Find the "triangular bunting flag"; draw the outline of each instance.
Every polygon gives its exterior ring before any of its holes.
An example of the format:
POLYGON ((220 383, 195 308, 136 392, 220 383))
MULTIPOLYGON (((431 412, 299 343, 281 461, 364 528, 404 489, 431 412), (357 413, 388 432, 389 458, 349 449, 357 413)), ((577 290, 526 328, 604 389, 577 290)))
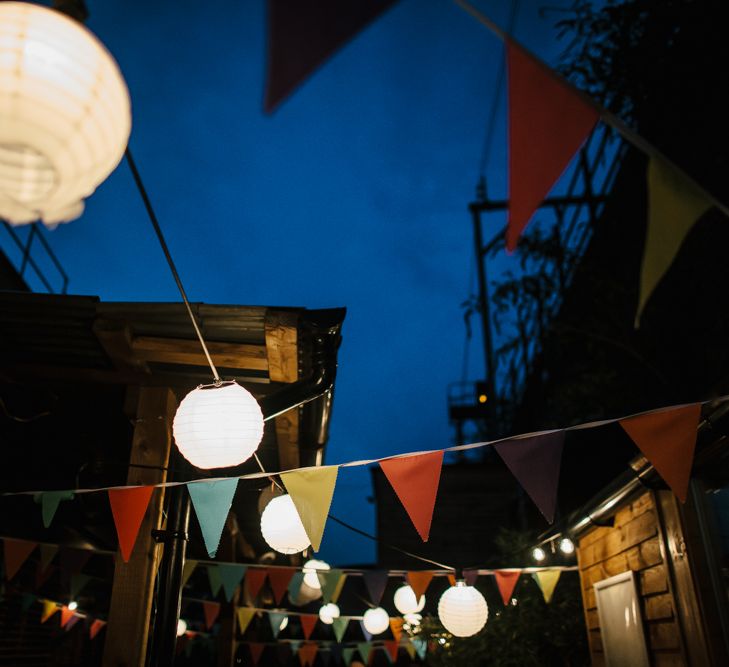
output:
POLYGON ((300 619, 302 629, 305 639, 309 639, 316 625, 319 618, 317 614, 301 614, 300 619))
POLYGON ((58 551, 58 546, 54 545, 46 544, 40 544, 40 563, 39 570, 41 573, 45 572, 48 567, 54 558, 58 551))
POLYGON ((391 663, 395 663, 397 661, 397 657, 399 648, 399 642, 396 640, 384 640, 383 643, 383 648, 391 663))
POLYGON ((279 664, 283 666, 288 666, 291 654, 291 649, 288 642, 281 642, 276 645, 277 656, 279 664))
POLYGON ((388 459, 380 462, 380 466, 408 514, 411 520, 423 541, 428 541, 432 518, 439 482, 443 458, 443 451, 418 455, 388 459))
POLYGON ((284 613, 270 611, 268 615, 271 628, 274 639, 278 638, 279 632, 282 630, 281 626, 287 617, 288 616, 284 613))
POLYGON ((498 571, 499 570, 493 572, 504 605, 509 605, 512 595, 521 573, 518 571, 498 571))
POLYGON ((334 568, 333 569, 320 571, 317 574, 321 585, 322 597, 324 603, 337 602, 340 593, 346 579, 346 575, 340 569, 334 568))
POLYGON ((337 642, 341 642, 349 623, 349 617, 339 617, 334 619, 332 625, 333 631, 337 642))
POLYGON ((403 645, 403 647, 412 661, 415 657, 416 653, 416 649, 414 645, 413 645, 411 641, 406 641, 403 645))
POLYGON ((353 656, 357 649, 351 648, 344 648, 342 652, 343 660, 345 665, 349 666, 352 662, 353 656))
POLYGON ((254 665, 258 665, 260 659, 263 652, 265 648, 265 644, 261 643, 253 642, 248 643, 249 650, 251 654, 252 661, 254 665))
POLYGON ((363 575, 364 582, 368 592, 370 600, 374 605, 379 605, 388 582, 388 576, 389 574, 387 570, 373 570, 364 572, 363 575))
POLYGON ((402 635, 404 622, 402 618, 398 617, 390 618, 389 624, 392 634, 396 642, 400 641, 402 635))
POLYGON ((541 435, 504 441, 493 445, 495 449, 519 483, 532 500, 549 523, 553 523, 556 506, 558 485, 564 440, 564 431, 559 431, 541 435))
POLYGON ((203 601, 202 603, 204 614, 206 630, 210 630, 214 624, 220 612, 220 605, 218 602, 208 601, 203 601))
POLYGON ((102 628, 106 625, 106 621, 101 620, 96 618, 90 625, 89 633, 90 639, 94 639, 98 634, 102 628))
POLYGON ((74 491, 50 491, 41 493, 34 496, 36 502, 41 504, 42 516, 43 524, 46 529, 50 526, 61 501, 73 499, 74 495, 74 491))
POLYGON ((411 640, 415 648, 419 658, 424 661, 427 651, 427 641, 423 638, 418 636, 414 636, 411 640))
POLYGON ((364 637, 367 641, 371 640, 373 635, 366 628, 363 620, 359 620, 361 631, 364 637))
POLYGON ((340 0, 299 0, 295 2, 284 0, 268 0, 268 59, 264 108, 267 113, 272 112, 300 84, 341 47, 395 2, 395 0, 349 0, 343 5, 340 0))
POLYGON ((143 520, 152 494, 154 490, 154 486, 144 486, 119 489, 108 489, 108 495, 117 532, 120 550, 124 563, 129 561, 141 524, 143 520))
POLYGON ((60 624, 62 628, 65 627, 74 616, 75 612, 68 608, 68 606, 63 605, 61 608, 61 622, 60 624))
POLYGON ((70 597, 73 601, 76 599, 81 591, 91 579, 91 576, 81 573, 76 573, 71 576, 69 591, 70 597))
POLYGON ((534 59, 515 43, 507 38, 506 49, 508 76, 509 191, 509 216, 506 240, 507 250, 513 251, 521 234, 534 213, 566 168, 570 161, 592 130, 598 119, 598 112, 555 73, 534 59))
POLYGON ((74 613, 73 614, 66 624, 65 626, 65 630, 66 632, 70 631, 71 628, 75 626, 78 621, 80 620, 80 616, 79 616, 74 613))
MULTIPOLYGON (((456 582, 456 579, 455 574, 447 574, 446 576, 449 582, 450 586, 455 586, 456 582)), ((465 579, 465 574, 464 576, 464 581, 465 579)))
POLYGON ((281 478, 296 507, 303 525, 315 552, 319 550, 335 487, 338 471, 338 466, 322 466, 281 474, 281 478))
POLYGON ((267 573, 265 569, 259 568, 249 568, 246 573, 245 577, 246 583, 251 599, 255 599, 257 596, 266 579, 267 573))
POLYGON ((288 591, 288 596, 290 601, 295 604, 294 601, 298 599, 298 597, 303 581, 305 575, 302 571, 298 571, 294 573, 294 574, 289 584, 288 591))
POLYGON ((184 564, 183 569, 183 573, 182 578, 181 587, 184 588, 193 572, 198 564, 198 560, 187 559, 184 564))
POLYGON ((248 607, 240 607, 236 610, 238 622, 240 630, 240 634, 243 635, 255 614, 256 613, 255 609, 248 607))
POLYGON ((697 435, 697 429, 701 414, 701 406, 697 404, 670 410, 645 414, 621 420, 620 424, 682 503, 686 501, 697 435))
POLYGON ((235 592, 247 570, 247 566, 242 564, 222 563, 217 566, 219 576, 222 582, 222 586, 227 600, 231 601, 235 592))
POLYGON ((712 205, 711 201, 690 182, 665 161, 655 158, 651 158, 648 165, 648 216, 646 238, 640 276, 640 293, 635 325, 638 325, 645 305, 659 282, 671 266, 686 237, 693 226, 712 205))
POLYGON ((313 667, 318 650, 317 644, 313 643, 305 643, 299 648, 298 653, 299 659, 302 667, 313 667))
POLYGON ((364 663, 367 665, 372 647, 368 640, 367 642, 363 642, 357 643, 357 649, 364 663))
POLYGON ((217 564, 210 564, 206 566, 211 593, 213 597, 217 597, 219 592, 222 588, 223 584, 217 564))
POLYGON ((38 543, 29 541, 4 538, 4 552, 5 576, 8 581, 14 577, 27 559, 36 547, 38 543))
POLYGON ((474 586, 478 578, 479 573, 477 568, 472 568, 468 569, 463 569, 463 577, 468 586, 474 586))
POLYGON ((280 567, 267 569, 267 572, 270 586, 273 593, 276 604, 280 604, 284 594, 285 594, 292 578, 296 571, 296 568, 280 567))
POLYGON ((188 483, 187 486, 209 556, 213 559, 216 555, 222 533, 238 483, 237 477, 210 482, 200 482, 188 483))
POLYGON ((552 598, 556 586, 561 574, 561 570, 540 570, 532 575, 542 592, 545 601, 548 605, 552 598))
POLYGON ((57 612, 60 610, 59 606, 55 602, 48 600, 44 599, 42 600, 43 608, 43 613, 42 611, 40 622, 44 623, 57 612))
POLYGON ((299 647, 304 643, 300 640, 294 640, 289 642, 288 642, 292 653, 297 655, 299 647))
POLYGON ((21 611, 26 612, 36 600, 36 596, 31 593, 22 593, 20 598, 21 602, 21 611))
POLYGON ((409 571, 407 574, 407 580, 412 589, 415 594, 416 600, 420 602, 420 599, 425 593, 434 575, 429 571, 409 571))

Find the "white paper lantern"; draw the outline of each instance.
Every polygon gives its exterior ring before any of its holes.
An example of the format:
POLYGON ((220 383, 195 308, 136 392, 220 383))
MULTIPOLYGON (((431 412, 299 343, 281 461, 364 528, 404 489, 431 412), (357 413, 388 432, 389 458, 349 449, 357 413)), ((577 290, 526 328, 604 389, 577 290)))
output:
POLYGON ((319 617, 322 622, 330 626, 333 623, 334 619, 339 618, 340 614, 340 610, 338 606, 334 603, 329 603, 322 606, 319 611, 319 617))
POLYGON ((440 621, 447 631, 458 637, 468 637, 476 634, 485 626, 488 616, 488 606, 483 596, 476 588, 466 585, 465 581, 461 580, 444 592, 439 601, 438 608, 438 614, 440 621))
POLYGON ((316 589, 321 589, 321 583, 317 574, 317 571, 325 571, 330 570, 330 565, 322 560, 312 559, 304 563, 302 570, 304 574, 303 582, 310 587, 316 589))
POLYGON ((121 161, 130 134, 131 116, 129 93, 116 62, 98 39, 79 23, 59 12, 38 5, 19 2, 0 2, 0 216, 13 224, 24 224, 40 219, 49 224, 76 219, 83 211, 84 201, 121 161))
POLYGON ((411 614, 422 611, 425 605, 425 596, 421 595, 420 599, 416 600, 415 594, 410 585, 403 585, 394 593, 394 604, 397 610, 402 614, 411 614))
POLYGON ((194 466, 204 469, 228 467, 239 465, 249 459, 257 449, 263 435, 264 422, 260 407, 254 397, 245 389, 236 383, 225 383, 220 386, 199 387, 188 394, 179 405, 173 423, 173 430, 175 441, 181 453, 194 466))
POLYGON ((405 629, 411 629, 416 628, 421 625, 422 619, 422 615, 418 613, 413 613, 409 614, 403 614, 404 623, 410 627, 405 629))
POLYGON ((363 622, 365 629, 372 635, 380 634, 389 628, 389 616, 385 610, 379 607, 369 609, 364 613, 363 622))
POLYGON ((281 554, 293 554, 303 551, 310 546, 310 542, 292 499, 290 495, 282 495, 271 500, 265 509, 261 517, 261 530, 263 538, 270 547, 281 554))

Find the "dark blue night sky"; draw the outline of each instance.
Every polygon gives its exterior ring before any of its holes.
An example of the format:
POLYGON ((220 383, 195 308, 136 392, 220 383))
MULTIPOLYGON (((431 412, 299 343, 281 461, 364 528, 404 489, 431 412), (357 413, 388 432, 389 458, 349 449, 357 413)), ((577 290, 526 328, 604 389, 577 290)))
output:
MULTIPOLYGON (((446 390, 449 382, 459 380, 465 340, 461 304, 472 290, 472 229, 466 206, 473 198, 488 111, 493 98, 502 43, 449 0, 402 0, 320 70, 270 118, 262 114, 265 37, 264 0, 203 2, 175 1, 103 3, 89 0, 90 26, 117 58, 131 92, 133 111, 132 147, 191 300, 212 303, 348 308, 327 463, 447 446, 453 438, 447 421, 446 390)), ((98 295, 104 300, 177 301, 179 297, 125 163, 89 199, 84 217, 51 233, 52 244, 71 277, 71 293, 98 295)), ((368 470, 342 469, 332 512, 370 532, 375 529, 368 470)), ((561 50, 552 27, 559 14, 539 15, 537 0, 524 0, 519 10, 515 36, 552 63, 561 50)), ((375 558, 372 543, 329 523, 320 555, 334 563, 363 563, 375 558)), ((487 175, 491 194, 505 195, 505 104, 503 95, 487 175)), ((502 25, 507 24, 509 1, 474 3, 502 25)), ((471 343, 469 379, 483 376, 478 339, 471 343)), ((503 270, 511 260, 502 255, 495 270, 503 270)))

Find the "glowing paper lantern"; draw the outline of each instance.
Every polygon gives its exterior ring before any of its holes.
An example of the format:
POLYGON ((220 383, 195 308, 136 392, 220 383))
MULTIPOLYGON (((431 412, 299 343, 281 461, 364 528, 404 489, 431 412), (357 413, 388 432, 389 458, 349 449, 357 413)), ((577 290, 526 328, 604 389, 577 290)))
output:
POLYGON ((425 595, 421 595, 420 599, 416 600, 415 594, 410 585, 403 585, 395 591, 394 600, 394 604, 397 610, 402 614, 411 614, 422 611, 425 605, 425 595))
POLYGON ((283 495, 275 498, 268 503, 261 517, 261 530, 263 538, 270 547, 279 553, 290 554, 301 552, 310 546, 310 542, 292 499, 290 495, 283 495))
POLYGON ((321 583, 317 574, 317 570, 322 571, 330 570, 330 565, 322 560, 312 559, 304 563, 302 571, 304 572, 303 582, 310 587, 316 589, 321 589, 321 583))
POLYGON ((173 423, 173 434, 179 450, 190 463, 198 468, 206 469, 236 466, 248 460, 255 452, 262 438, 264 424, 262 412, 255 398, 245 389, 235 382, 219 385, 201 386, 189 393, 179 405, 173 423))
POLYGON ((339 618, 340 614, 340 610, 338 606, 334 603, 329 603, 322 606, 319 611, 319 617, 322 622, 328 625, 332 624, 335 618, 339 618))
POLYGON ((0 2, 0 216, 13 224, 24 224, 40 219, 49 224, 76 219, 83 211, 84 201, 121 161, 131 129, 131 115, 129 94, 116 62, 98 39, 79 23, 59 12, 37 5, 18 2, 0 2))
POLYGON ((187 626, 188 628, 186 621, 183 619, 179 619, 178 621, 176 634, 178 638, 179 637, 183 636, 187 631, 187 626))
POLYGON ((375 608, 369 609, 364 613, 363 622, 365 629, 372 635, 380 634, 389 628, 389 616, 385 610, 379 606, 375 608))
POLYGON ((488 616, 488 606, 482 594, 475 588, 467 585, 464 580, 460 580, 453 586, 447 589, 440 598, 438 606, 438 614, 440 621, 447 631, 458 637, 468 637, 476 634, 485 626, 488 616))

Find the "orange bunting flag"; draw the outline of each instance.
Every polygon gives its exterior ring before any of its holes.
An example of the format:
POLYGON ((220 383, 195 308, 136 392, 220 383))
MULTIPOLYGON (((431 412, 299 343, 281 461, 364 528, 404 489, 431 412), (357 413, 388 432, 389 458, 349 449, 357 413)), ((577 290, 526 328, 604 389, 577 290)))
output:
POLYGON ((555 73, 532 57, 517 44, 506 39, 508 77, 509 209, 506 243, 508 252, 514 251, 521 234, 535 212, 594 127, 599 117, 597 111, 555 73))
POLYGON ((68 606, 63 605, 61 608, 61 622, 60 624, 62 628, 66 626, 69 622, 75 615, 74 611, 68 608, 68 606))
POLYGON ((399 644, 398 640, 384 640, 383 643, 383 648, 390 658, 393 664, 397 661, 397 657, 399 648, 399 644))
POLYGON ((154 490, 153 486, 108 489, 108 495, 117 532, 120 550, 124 563, 129 561, 142 521, 144 517, 152 494, 154 490))
POLYGON ((419 600, 425 593, 434 575, 431 571, 409 571, 407 574, 408 583, 411 587, 416 596, 416 600, 419 600))
POLYGON ((106 625, 106 621, 101 620, 99 619, 95 619, 90 626, 89 631, 89 635, 92 640, 96 637, 102 628, 106 625))
POLYGON ((299 659, 302 667, 313 667, 318 651, 318 645, 315 643, 305 643, 299 648, 298 653, 299 659))
POLYGON ((256 613, 255 609, 248 607, 241 607, 237 609, 237 616, 240 630, 240 634, 243 635, 255 614, 256 613))
POLYGON ((251 654, 252 661, 254 665, 258 665, 260 659, 263 652, 265 648, 265 644, 260 643, 256 642, 249 642, 248 644, 249 650, 251 654))
POLYGON ((13 578, 36 547, 38 543, 23 540, 19 540, 8 538, 4 538, 4 552, 5 576, 8 581, 13 578))
POLYGON ((278 606, 280 604, 284 594, 287 590, 293 576, 297 570, 297 568, 281 567, 267 569, 267 572, 269 583, 274 594, 274 598, 278 606))
POLYGON ((40 621, 42 623, 44 623, 56 613, 58 612, 60 608, 55 602, 48 600, 43 599, 42 602, 43 606, 43 610, 40 621))
POLYGON ((701 404, 697 404, 665 411, 644 414, 620 420, 620 424, 681 502, 686 501, 697 435, 697 429, 701 414, 701 404))
POLYGON ((521 573, 518 571, 500 571, 496 570, 494 574, 499 591, 504 605, 509 605, 512 595, 521 573))
POLYGON ((404 620, 399 617, 390 618, 389 624, 391 632, 397 644, 400 640, 402 635, 403 629, 404 620))
POLYGON ((431 524, 439 483, 443 458, 443 450, 431 453, 388 459, 379 462, 381 468, 404 507, 424 543, 428 541, 431 524))
POLYGON ((319 617, 315 614, 301 614, 300 619, 302 629, 305 639, 309 639, 315 627, 319 617))
POLYGON ((220 603, 211 601, 203 601, 202 603, 204 614, 206 630, 210 630, 214 624, 220 612, 220 603))
POLYGON ((248 591, 252 599, 255 599, 260 591, 266 579, 267 573, 265 569, 259 568, 249 568, 246 574, 245 579, 248 589, 248 591))

